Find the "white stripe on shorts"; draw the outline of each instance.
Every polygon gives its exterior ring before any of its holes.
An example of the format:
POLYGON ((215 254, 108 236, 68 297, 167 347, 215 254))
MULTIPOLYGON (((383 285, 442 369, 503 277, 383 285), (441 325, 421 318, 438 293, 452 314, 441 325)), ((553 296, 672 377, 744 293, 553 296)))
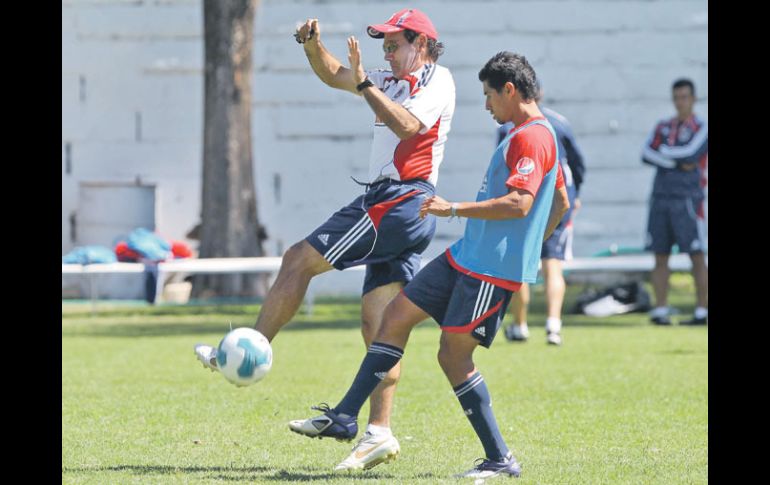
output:
POLYGON ((494 292, 495 286, 489 283, 488 284, 489 288, 485 303, 482 306, 476 318, 478 318, 488 311, 494 292))
POLYGON ((368 214, 367 214, 359 220, 354 226, 324 254, 324 258, 328 260, 330 255, 336 251, 338 247, 344 243, 351 235, 351 234, 359 229, 361 225, 365 223, 367 218, 368 214))
POLYGON ((475 320, 486 312, 489 306, 494 289, 494 285, 491 284, 485 281, 482 281, 479 293, 471 320, 471 322, 475 320))
POLYGON ((330 264, 334 264, 339 258, 343 254, 348 250, 374 225, 367 213, 361 221, 360 221, 343 236, 324 256, 330 264))
POLYGON ((477 297, 472 315, 471 321, 475 320, 480 304, 480 303, 483 299, 483 295, 486 288, 486 282, 482 281, 478 292, 477 297))

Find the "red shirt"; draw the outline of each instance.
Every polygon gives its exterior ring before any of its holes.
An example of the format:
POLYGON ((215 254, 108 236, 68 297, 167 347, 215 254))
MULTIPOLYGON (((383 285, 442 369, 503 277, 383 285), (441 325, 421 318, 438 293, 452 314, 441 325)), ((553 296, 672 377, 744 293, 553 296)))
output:
MULTIPOLYGON (((511 189, 522 189, 535 196, 546 173, 551 170, 556 162, 556 146, 553 137, 546 126, 534 125, 520 132, 511 140, 506 157, 506 163, 511 172, 506 184, 511 189)), ((559 164, 555 186, 557 190, 565 186, 561 167, 559 164)), ((545 120, 543 116, 528 118, 521 126, 538 119, 545 120)))

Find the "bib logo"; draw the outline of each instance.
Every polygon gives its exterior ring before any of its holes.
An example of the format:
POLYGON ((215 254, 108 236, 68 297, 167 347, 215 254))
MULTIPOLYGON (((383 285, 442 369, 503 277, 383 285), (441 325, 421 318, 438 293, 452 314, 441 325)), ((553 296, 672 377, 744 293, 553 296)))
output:
POLYGON ((487 177, 485 174, 479 193, 486 193, 487 189, 487 177))
POLYGON ((518 173, 525 175, 530 174, 535 168, 535 164, 533 160, 527 157, 522 157, 517 163, 516 170, 517 168, 518 173))

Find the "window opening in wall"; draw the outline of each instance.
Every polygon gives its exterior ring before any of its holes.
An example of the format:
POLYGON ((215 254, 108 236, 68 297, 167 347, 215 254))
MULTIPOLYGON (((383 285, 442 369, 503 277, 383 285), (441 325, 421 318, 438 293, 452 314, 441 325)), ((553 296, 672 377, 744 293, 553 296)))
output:
POLYGON ((71 144, 72 143, 69 142, 65 143, 65 172, 68 176, 72 173, 71 152, 71 144))
POLYGON ((275 201, 278 205, 281 201, 281 175, 278 173, 274 173, 273 177, 274 193, 275 201))
POLYGON ((79 100, 81 103, 85 103, 86 99, 86 80, 85 76, 81 75, 79 77, 79 100))

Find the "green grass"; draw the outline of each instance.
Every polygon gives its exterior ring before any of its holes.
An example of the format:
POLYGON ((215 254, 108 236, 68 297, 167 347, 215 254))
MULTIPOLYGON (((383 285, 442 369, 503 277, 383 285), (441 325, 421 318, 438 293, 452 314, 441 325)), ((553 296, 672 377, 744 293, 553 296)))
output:
MULTIPOLYGON (((330 470, 347 455, 351 445, 329 440, 311 440, 288 432, 287 421, 315 414, 308 406, 324 401, 335 405, 351 381, 365 352, 359 332, 359 300, 318 301, 311 316, 300 314, 274 341, 274 367, 265 380, 249 388, 236 388, 198 364, 191 349, 196 342, 216 343, 230 326, 251 326, 259 306, 134 307, 99 305, 97 314, 90 314, 90 305, 62 305, 62 483, 357 483, 384 484, 457 483, 450 476, 466 469, 484 453, 436 361, 439 332, 433 322, 424 322, 414 330, 403 360, 404 372, 394 406, 393 427, 403 450, 398 460, 360 475, 336 476, 330 470)), ((479 349, 475 361, 486 378, 504 437, 523 466, 520 484, 695 484, 708 483, 708 336, 706 328, 654 327, 643 313, 598 319, 566 314, 562 348, 547 347, 543 327, 542 289, 535 288, 530 319, 531 338, 527 344, 509 343, 499 334, 491 350, 479 349)), ((685 314, 692 311, 692 289, 686 278, 674 278, 672 301, 685 314)), ((571 287, 565 308, 580 290, 571 287)), ((364 424, 368 405, 358 423, 364 424)))

